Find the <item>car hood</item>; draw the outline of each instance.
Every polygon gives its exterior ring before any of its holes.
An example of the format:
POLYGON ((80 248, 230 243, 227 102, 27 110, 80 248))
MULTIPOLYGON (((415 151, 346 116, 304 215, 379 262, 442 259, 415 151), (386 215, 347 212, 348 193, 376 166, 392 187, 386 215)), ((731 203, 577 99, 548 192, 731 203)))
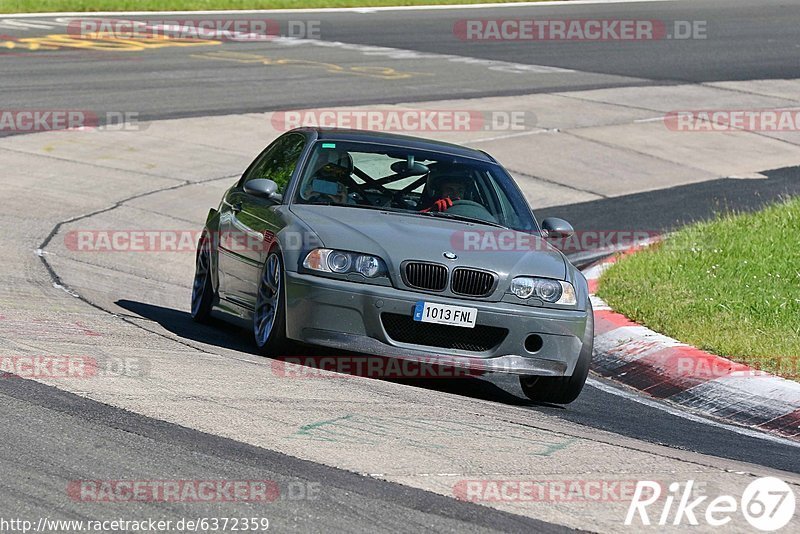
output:
POLYGON ((295 205, 290 209, 318 235, 325 247, 377 255, 384 259, 391 273, 398 273, 400 263, 406 260, 420 260, 445 264, 451 267, 464 266, 494 271, 503 279, 513 276, 528 275, 564 280, 566 276, 566 264, 562 254, 537 235, 483 225, 415 215, 346 207, 317 205, 295 205), (448 260, 442 255, 446 252, 456 253, 458 259, 448 260))

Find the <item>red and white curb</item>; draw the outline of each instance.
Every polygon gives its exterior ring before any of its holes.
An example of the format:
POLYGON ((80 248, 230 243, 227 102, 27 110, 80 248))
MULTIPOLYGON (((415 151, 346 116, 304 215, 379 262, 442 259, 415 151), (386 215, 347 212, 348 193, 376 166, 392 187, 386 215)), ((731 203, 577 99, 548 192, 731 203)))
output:
POLYGON ((600 275, 618 260, 616 256, 596 263, 584 270, 589 286, 594 309, 595 331, 593 370, 599 374, 640 390, 657 399, 664 399, 703 414, 749 427, 770 431, 800 441, 800 384, 703 351, 651 330, 631 321, 623 315, 614 311, 595 294, 600 275))

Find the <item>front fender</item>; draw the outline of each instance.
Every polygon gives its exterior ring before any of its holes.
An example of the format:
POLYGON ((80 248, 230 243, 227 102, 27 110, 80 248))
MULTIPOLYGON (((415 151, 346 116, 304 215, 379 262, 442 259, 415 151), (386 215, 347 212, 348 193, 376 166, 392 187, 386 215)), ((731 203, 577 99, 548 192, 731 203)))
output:
POLYGON ((219 211, 214 208, 210 208, 205 222, 204 229, 210 235, 212 240, 211 253, 211 267, 210 265, 212 282, 215 293, 218 293, 219 289, 218 264, 218 250, 220 234, 219 231, 219 211))
POLYGON ((310 250, 324 246, 322 239, 312 230, 310 226, 288 209, 281 211, 284 226, 278 233, 276 237, 282 253, 283 254, 284 266, 287 271, 293 272, 297 272, 305 256, 310 250))

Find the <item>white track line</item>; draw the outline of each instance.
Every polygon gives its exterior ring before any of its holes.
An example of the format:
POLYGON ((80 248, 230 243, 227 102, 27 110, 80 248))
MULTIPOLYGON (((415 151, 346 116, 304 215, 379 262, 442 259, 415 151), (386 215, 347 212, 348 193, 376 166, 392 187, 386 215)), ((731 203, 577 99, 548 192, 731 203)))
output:
POLYGON ((261 10, 231 10, 165 11, 121 11, 99 12, 65 12, 1 14, 1 18, 28 18, 62 16, 84 17, 93 16, 126 15, 131 16, 150 15, 156 13, 168 15, 245 14, 316 13, 342 12, 363 13, 390 11, 416 11, 439 10, 480 9, 526 7, 566 6, 577 5, 612 4, 638 3, 673 2, 681 0, 565 0, 560 1, 488 3, 479 4, 424 5, 418 6, 392 6, 370 7, 334 8, 273 9, 261 10))
POLYGON ((590 377, 585 383, 602 391, 608 393, 663 411, 672 415, 695 422, 721 428, 745 436, 800 448, 800 443, 773 435, 763 431, 753 430, 743 427, 727 424, 710 419, 685 411, 671 407, 661 402, 642 396, 638 393, 634 393, 617 388, 590 377))

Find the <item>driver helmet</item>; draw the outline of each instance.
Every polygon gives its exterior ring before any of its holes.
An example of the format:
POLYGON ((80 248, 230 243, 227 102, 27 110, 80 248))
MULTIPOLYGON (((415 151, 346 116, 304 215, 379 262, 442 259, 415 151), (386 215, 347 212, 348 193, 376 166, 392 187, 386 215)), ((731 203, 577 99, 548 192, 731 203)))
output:
POLYGON ((466 172, 451 172, 450 171, 428 177, 428 190, 434 199, 444 198, 459 199, 465 199, 471 180, 466 172))
POLYGON ((304 183, 301 190, 303 198, 309 198, 314 192, 314 186, 317 181, 328 182, 335 184, 339 194, 342 190, 346 190, 346 185, 353 170, 353 162, 352 158, 348 152, 341 151, 325 151, 316 169, 304 183))

